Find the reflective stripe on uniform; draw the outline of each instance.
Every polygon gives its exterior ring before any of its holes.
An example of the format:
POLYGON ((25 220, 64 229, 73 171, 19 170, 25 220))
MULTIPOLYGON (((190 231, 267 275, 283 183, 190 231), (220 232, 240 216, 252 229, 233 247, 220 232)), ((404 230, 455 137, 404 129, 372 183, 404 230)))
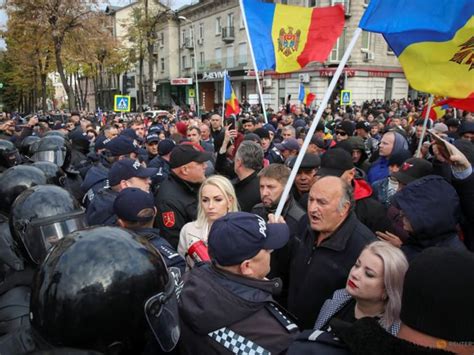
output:
POLYGON ((244 354, 255 355, 259 354, 266 355, 272 355, 269 351, 258 345, 252 341, 244 337, 225 327, 224 327, 208 334, 211 338, 223 346, 230 351, 235 354, 244 355, 244 354))

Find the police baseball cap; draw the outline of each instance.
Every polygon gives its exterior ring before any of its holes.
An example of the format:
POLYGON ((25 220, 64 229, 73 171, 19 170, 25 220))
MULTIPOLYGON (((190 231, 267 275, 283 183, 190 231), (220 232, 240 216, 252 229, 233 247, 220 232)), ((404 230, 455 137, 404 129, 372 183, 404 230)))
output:
POLYGON ((128 137, 123 135, 120 135, 104 143, 105 148, 114 156, 118 156, 125 155, 132 153, 138 153, 139 146, 135 141, 128 137))
POLYGON ((216 261, 219 265, 226 266, 238 265, 245 260, 252 258, 262 250, 272 250, 279 249, 286 245, 289 239, 289 229, 286 223, 275 223, 267 224, 261 216, 245 212, 231 212, 213 222, 209 234, 208 241, 209 253, 212 260, 216 261))
POLYGON ((176 145, 176 143, 171 139, 168 138, 161 140, 158 145, 158 151, 160 156, 163 156, 169 154, 176 145))
POLYGON ((204 152, 199 151, 197 148, 190 144, 182 144, 174 147, 171 152, 170 159, 170 167, 173 169, 187 164, 191 162, 205 162, 212 159, 212 155, 210 153, 204 152))
POLYGON ((157 174, 159 170, 155 168, 146 168, 141 165, 139 161, 131 159, 123 159, 114 163, 110 169, 108 175, 109 185, 112 186, 118 185, 122 180, 127 180, 133 177, 144 178, 148 178, 153 176, 157 174))
POLYGON ((280 150, 280 151, 289 150, 295 150, 299 151, 300 147, 298 141, 294 138, 289 138, 278 144, 275 144, 276 148, 280 150))
POLYGON ((159 135, 155 133, 151 133, 146 136, 146 143, 159 142, 160 140, 159 135))
POLYGON ((153 216, 147 216, 145 217, 139 216, 140 212, 145 209, 153 209, 155 208, 153 195, 138 188, 125 188, 119 193, 114 202, 113 207, 114 212, 120 219, 131 222, 149 221, 155 217, 153 216))

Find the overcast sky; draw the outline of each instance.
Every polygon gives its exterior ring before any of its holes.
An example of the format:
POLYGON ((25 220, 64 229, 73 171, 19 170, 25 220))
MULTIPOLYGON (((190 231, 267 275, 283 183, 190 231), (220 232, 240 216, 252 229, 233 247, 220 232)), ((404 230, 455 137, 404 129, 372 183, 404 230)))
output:
MULTIPOLYGON (((197 0, 170 0, 173 9, 177 9, 184 5, 188 4, 199 1, 197 0)), ((6 28, 7 16, 6 18, 5 12, 0 10, 0 30, 5 30, 6 28)), ((111 5, 122 6, 124 6, 129 4, 133 1, 131 0, 110 0, 111 5)), ((5 44, 4 42, 0 37, 0 48, 4 48, 5 44)), ((4 1, 0 0, 0 5, 3 5, 4 1)))

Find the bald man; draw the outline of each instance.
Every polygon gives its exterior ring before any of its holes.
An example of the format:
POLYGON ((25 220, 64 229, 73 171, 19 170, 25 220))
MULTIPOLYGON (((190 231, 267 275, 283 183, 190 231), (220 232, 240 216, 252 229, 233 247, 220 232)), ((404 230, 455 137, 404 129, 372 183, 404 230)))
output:
POLYGON ((293 250, 291 258, 288 309, 298 318, 299 326, 303 329, 311 329, 325 300, 330 299, 334 291, 345 287, 347 277, 351 268, 354 264, 363 248, 371 242, 376 240, 375 235, 364 225, 360 222, 352 211, 354 206, 352 186, 339 177, 327 176, 320 179, 314 183, 309 193, 308 208, 308 223, 293 250))

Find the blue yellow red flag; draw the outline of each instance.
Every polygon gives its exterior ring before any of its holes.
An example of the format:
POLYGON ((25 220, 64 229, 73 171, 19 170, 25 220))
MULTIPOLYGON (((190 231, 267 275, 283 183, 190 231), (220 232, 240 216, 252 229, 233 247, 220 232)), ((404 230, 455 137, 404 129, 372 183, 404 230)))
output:
POLYGON ((300 83, 298 99, 299 99, 299 101, 307 106, 310 106, 312 102, 315 98, 316 96, 315 94, 310 92, 309 89, 305 88, 303 84, 301 83, 300 83))
POLYGON ((474 96, 474 0, 371 0, 369 5, 358 26, 364 30, 383 34, 384 38, 398 57, 410 85, 415 89, 439 96, 465 99, 474 96))
POLYGON ((315 61, 321 62, 325 61, 343 30, 344 24, 344 8, 340 5, 318 8, 309 8, 261 2, 256 0, 242 0, 242 10, 245 17, 248 31, 258 71, 265 70, 274 70, 281 73, 296 71, 304 67, 309 63, 315 61))
POLYGON ((226 74, 224 77, 224 89, 225 87, 224 95, 225 107, 226 105, 225 112, 225 116, 228 116, 232 114, 238 115, 240 112, 240 106, 238 100, 232 87, 231 84, 229 76, 226 74))

